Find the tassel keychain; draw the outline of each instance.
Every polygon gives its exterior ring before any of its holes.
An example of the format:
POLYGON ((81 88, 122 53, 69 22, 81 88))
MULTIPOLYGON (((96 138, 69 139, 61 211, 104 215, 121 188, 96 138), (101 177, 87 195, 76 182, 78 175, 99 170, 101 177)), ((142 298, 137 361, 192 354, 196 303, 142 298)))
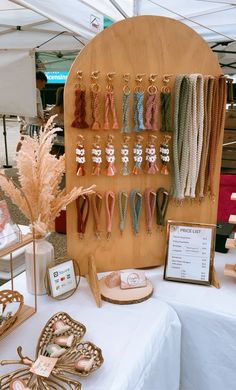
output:
POLYGON ((85 88, 82 84, 82 71, 78 71, 77 74, 79 80, 78 87, 75 92, 75 110, 74 115, 75 117, 72 123, 72 127, 83 129, 88 128, 89 126, 86 121, 86 92, 85 88))
POLYGON ((146 147, 146 156, 145 173, 150 174, 156 174, 159 170, 156 164, 156 158, 157 160, 155 142, 157 137, 154 135, 149 135, 148 139, 148 143, 146 147))
POLYGON ((122 108, 122 132, 124 133, 128 133, 130 132, 129 121, 129 116, 130 92, 130 88, 128 84, 130 79, 130 75, 128 74, 124 74, 123 77, 125 84, 123 88, 122 108))
POLYGON ((79 135, 78 136, 78 140, 76 148, 76 154, 77 170, 76 175, 79 176, 83 176, 86 174, 85 171, 84 164, 85 166, 85 153, 84 142, 84 138, 81 134, 79 135))
POLYGON ((166 135, 165 134, 164 139, 160 145, 160 156, 162 164, 161 168, 160 173, 165 175, 169 175, 168 164, 170 161, 170 157, 169 146, 168 144, 172 136, 166 135))
POLYGON ((98 135, 97 134, 94 138, 94 142, 92 146, 92 175, 94 175, 99 176, 101 172, 102 154, 100 141, 101 137, 98 135))
POLYGON ((137 135, 133 150, 133 155, 134 163, 133 173, 136 175, 142 173, 142 168, 141 168, 143 157, 142 158, 143 149, 142 151, 143 146, 142 144, 143 138, 141 135, 137 135))
POLYGON ((164 132, 168 132, 172 131, 171 120, 171 94, 170 87, 168 86, 170 79, 171 75, 164 75, 163 80, 163 86, 161 89, 161 96, 160 94, 161 102, 161 114, 162 120, 161 131, 164 132))
POLYGON ((158 129, 157 114, 158 116, 158 107, 157 105, 158 101, 157 92, 157 88, 154 84, 157 76, 156 74, 151 74, 149 78, 149 82, 151 84, 148 86, 147 93, 146 109, 145 118, 145 126, 146 130, 150 130, 157 131, 158 129))
POLYGON ((121 158, 123 165, 122 170, 121 172, 123 176, 129 175, 130 171, 128 166, 129 160, 129 147, 128 143, 130 139, 130 137, 126 135, 124 135, 123 140, 123 142, 121 146, 121 158))
POLYGON ((113 77, 115 74, 114 72, 112 73, 108 73, 107 76, 107 83, 105 97, 105 108, 104 112, 105 112, 104 124, 103 128, 106 130, 113 129, 118 129, 119 127, 117 117, 116 109, 115 105, 114 92, 113 84, 112 83, 113 77), (110 126, 109 119, 109 114, 111 111, 112 121, 112 126, 110 126))
POLYGON ((144 74, 138 74, 135 79, 136 85, 134 89, 134 131, 136 132, 140 132, 145 129, 145 127, 143 121, 143 111, 144 95, 144 91, 141 85, 143 78, 144 74))
POLYGON ((98 83, 99 71, 93 71, 91 75, 91 78, 92 82, 90 90, 91 90, 91 108, 92 120, 91 129, 94 130, 98 130, 101 128, 99 111, 100 113, 100 101, 99 103, 100 97, 100 86, 98 83))
POLYGON ((115 162, 114 146, 113 141, 113 135, 109 134, 107 138, 107 142, 105 152, 106 150, 106 157, 107 165, 106 170, 105 172, 107 176, 114 176, 116 172, 116 169, 114 164, 115 162))

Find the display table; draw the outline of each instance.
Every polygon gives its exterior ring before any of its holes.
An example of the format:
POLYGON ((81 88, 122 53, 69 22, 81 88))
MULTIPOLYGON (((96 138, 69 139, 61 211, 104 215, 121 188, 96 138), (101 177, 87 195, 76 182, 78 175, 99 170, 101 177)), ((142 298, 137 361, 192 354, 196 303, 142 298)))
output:
MULTIPOLYGON (((0 345, 0 359, 17 359, 16 348, 20 344, 23 348, 23 354, 33 358, 36 345, 41 330, 49 318, 58 311, 65 311, 73 318, 83 323, 87 329, 84 339, 93 342, 102 349, 104 363, 100 369, 87 378, 79 378, 83 390, 179 390, 180 358, 180 340, 181 326, 175 311, 165 303, 153 298, 139 304, 121 306, 103 302, 101 308, 97 308, 86 281, 83 277, 80 283, 78 291, 69 299, 62 301, 56 301, 46 296, 38 297, 38 312, 3 340, 0 345)), ((26 280, 23 273, 15 279, 15 288, 19 287, 21 292, 26 280)), ((5 366, 0 368, 0 374, 8 372, 17 366, 5 366)), ((31 297, 25 292, 26 304, 31 297)))
POLYGON ((224 276, 223 272, 225 263, 236 263, 236 251, 232 250, 226 254, 216 253, 215 260, 215 266, 219 280, 221 285, 221 289, 210 287, 165 281, 163 279, 163 267, 147 271, 147 274, 151 279, 155 286, 154 296, 168 303, 174 308, 178 315, 182 325, 181 348, 181 390, 220 390, 224 389, 231 390, 236 389, 236 283, 235 279, 224 276))

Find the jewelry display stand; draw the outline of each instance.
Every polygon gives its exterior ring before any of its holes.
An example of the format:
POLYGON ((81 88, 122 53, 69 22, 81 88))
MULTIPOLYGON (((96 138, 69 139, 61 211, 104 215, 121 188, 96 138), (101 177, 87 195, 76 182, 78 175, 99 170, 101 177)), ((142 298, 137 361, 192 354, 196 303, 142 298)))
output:
MULTIPOLYGON (((68 254, 79 263, 82 275, 87 274, 89 256, 93 254, 98 272, 131 268, 157 266, 164 263, 166 246, 166 235, 164 231, 158 230, 155 221, 153 225, 152 234, 148 236, 145 223, 145 212, 143 204, 140 218, 139 231, 137 235, 133 234, 129 199, 126 225, 122 236, 119 228, 118 192, 125 190, 130 194, 131 190, 137 189, 143 194, 146 188, 152 188, 156 189, 163 187, 170 192, 171 188, 171 173, 165 176, 159 172, 152 175, 144 173, 136 175, 131 173, 126 176, 122 175, 122 163, 120 153, 120 149, 123 142, 122 125, 122 96, 124 84, 123 75, 128 73, 130 77, 129 85, 131 90, 130 117, 130 156, 129 167, 132 172, 133 165, 132 149, 137 135, 133 130, 134 125, 133 112, 133 93, 137 74, 143 74, 143 87, 147 91, 149 74, 157 74, 156 85, 160 91, 163 84, 163 76, 167 74, 172 76, 169 83, 172 92, 176 74, 183 74, 200 73, 204 75, 220 76, 222 72, 216 58, 205 41, 198 34, 183 23, 169 18, 153 16, 139 16, 116 23, 99 34, 87 44, 76 59, 70 71, 65 88, 65 139, 66 161, 66 187, 68 192, 75 186, 89 186, 96 183, 98 192, 104 195, 105 191, 111 191, 115 193, 116 199, 111 236, 109 241, 106 237, 106 217, 105 198, 103 196, 101 216, 101 239, 94 237, 92 212, 89 216, 84 238, 80 239, 77 230, 77 215, 76 202, 67 206, 67 242, 68 254), (90 89, 92 72, 99 71, 99 79, 101 102, 99 109, 100 120, 102 125, 100 130, 80 129, 73 127, 75 104, 75 91, 78 84, 78 70, 83 73, 83 83, 86 87, 86 100, 87 122, 91 125, 90 89), (114 72, 113 81, 115 99, 119 126, 119 130, 104 130, 104 94, 107 82, 106 77, 109 72, 114 72), (118 172, 110 178, 105 173, 105 147, 108 134, 112 134, 116 158, 115 164, 118 172), (100 136, 103 154, 102 171, 99 176, 92 176, 92 163, 91 152, 95 134, 100 136), (86 159, 86 176, 76 176, 76 150, 77 138, 79 134, 83 134, 86 159)), ((167 210, 166 219, 206 223, 216 223, 219 178, 223 132, 222 127, 218 146, 214 178, 216 198, 214 202, 207 197, 200 203, 198 199, 192 201, 186 200, 178 208, 175 201, 171 200, 167 210)), ((157 152, 165 134, 159 130, 152 132, 156 137, 156 146, 157 152)), ((147 143, 150 131, 142 131, 144 150, 147 143)), ((169 141, 170 154, 172 157, 172 145, 169 141)), ((161 163, 160 158, 157 162, 160 171, 161 163)), ((161 119, 159 114, 159 129, 161 125, 161 119)), ((173 107, 173 92, 172 94, 172 109, 173 107)))
MULTIPOLYGON (((31 316, 37 312, 37 297, 36 290, 37 292, 36 279, 36 265, 35 242, 35 231, 32 227, 32 233, 25 234, 21 234, 21 239, 19 242, 2 249, 0 252, 0 258, 9 254, 10 256, 10 270, 11 276, 10 280, 11 286, 11 290, 14 290, 14 283, 13 264, 13 260, 12 253, 18 249, 23 247, 31 243, 33 244, 33 269, 34 291, 34 306, 30 306, 25 304, 23 304, 19 313, 16 319, 12 325, 0 336, 0 340, 4 338, 15 329, 31 316)), ((31 207, 27 198, 22 190, 19 186, 15 184, 20 192, 28 207, 31 217, 31 225, 33 222, 33 216, 31 207)), ((3 290, 4 288, 4 284, 0 289, 3 290)), ((4 175, 0 173, 1 176, 5 176, 4 175)))

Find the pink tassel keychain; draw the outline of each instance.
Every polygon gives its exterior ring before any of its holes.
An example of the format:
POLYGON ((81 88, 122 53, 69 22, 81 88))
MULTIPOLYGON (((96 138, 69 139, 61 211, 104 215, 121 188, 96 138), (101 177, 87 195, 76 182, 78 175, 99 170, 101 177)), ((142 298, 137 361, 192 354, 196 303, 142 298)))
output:
POLYGON ((92 146, 92 175, 94 175, 99 176, 101 172, 102 154, 100 142, 101 137, 98 135, 97 134, 94 138, 94 142, 92 146))
POLYGON ((158 112, 158 105, 157 88, 154 84, 157 76, 156 74, 151 74, 149 78, 149 82, 150 84, 147 89, 147 99, 146 103, 145 122, 145 128, 146 130, 150 130, 157 131, 158 129, 158 117, 157 119, 158 112))
POLYGON ((113 76, 116 74, 113 72, 107 74, 107 83, 105 97, 105 108, 104 112, 105 112, 104 124, 103 128, 106 130, 113 129, 117 129, 119 128, 115 104, 114 93, 114 88, 112 82, 113 76), (113 121, 112 125, 110 125, 109 120, 109 113, 111 112, 112 121, 113 121))
POLYGON ((156 174, 159 170, 156 164, 156 158, 157 160, 155 142, 157 137, 154 135, 149 135, 148 139, 148 143, 146 146, 146 157, 145 170, 144 168, 145 173, 150 174, 156 174))
POLYGON ((76 175, 79 176, 83 176, 86 174, 85 171, 84 164, 85 166, 85 153, 84 142, 84 138, 81 134, 79 135, 78 136, 78 140, 76 148, 76 154, 77 170, 76 175))
POLYGON ((116 172, 116 169, 114 164, 115 162, 115 157, 113 139, 113 135, 109 134, 107 138, 106 149, 105 148, 106 156, 107 166, 105 172, 107 176, 114 176, 116 172))

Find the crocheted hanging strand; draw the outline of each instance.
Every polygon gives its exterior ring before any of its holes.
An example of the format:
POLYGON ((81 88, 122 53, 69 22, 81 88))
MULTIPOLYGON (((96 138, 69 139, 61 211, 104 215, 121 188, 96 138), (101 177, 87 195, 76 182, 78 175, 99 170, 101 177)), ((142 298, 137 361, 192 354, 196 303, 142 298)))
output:
POLYGON ((72 127, 84 129, 89 127, 89 126, 86 121, 86 94, 85 90, 78 88, 75 92, 75 110, 74 115, 75 117, 72 123, 72 127))
POLYGON ((215 130, 211 132, 215 135, 211 138, 210 158, 209 165, 209 190, 211 198, 214 199, 215 197, 215 173, 217 153, 218 145, 220 137, 221 132, 223 127, 225 108, 226 100, 226 81, 223 75, 219 77, 219 78, 215 80, 215 86, 216 86, 213 97, 212 112, 212 129, 215 130))
POLYGON ((156 194, 153 188, 147 188, 146 189, 144 192, 145 209, 146 225, 147 233, 150 234, 152 233, 152 228, 154 215, 156 204, 156 194))
POLYGON ((119 213, 119 227, 121 234, 123 234, 125 227, 126 219, 127 215, 128 199, 128 195, 127 191, 121 190, 123 191, 119 191, 118 195, 119 213))
POLYGON ((137 235, 139 231, 139 221, 141 213, 142 203, 142 195, 138 189, 133 189, 130 194, 131 210, 131 216, 133 231, 135 235, 137 235))
POLYGON ((105 113, 104 124, 103 128, 106 130, 109 130, 110 128, 114 129, 118 129, 119 128, 116 111, 114 96, 114 94, 113 90, 107 90, 106 94, 105 95, 105 113), (109 119, 109 112, 111 112, 113 122, 111 127, 110 125, 109 120, 109 119))
POLYGON ((207 163, 208 157, 209 145, 211 126, 211 109, 212 103, 213 81, 213 76, 204 76, 204 119, 203 136, 203 140, 202 157, 201 159, 198 183, 199 187, 199 199, 202 200, 205 195, 205 184, 206 178, 208 174, 207 163))
POLYGON ((179 156, 178 144, 179 134, 179 102, 181 85, 183 81, 184 77, 184 75, 177 75, 175 82, 174 91, 174 117, 173 138, 173 166, 174 174, 172 178, 173 180, 172 184, 173 190, 173 194, 174 198, 179 199, 180 197, 180 177, 179 156))
POLYGON ((91 106, 92 120, 91 129, 94 130, 99 130, 101 127, 100 120, 100 116, 99 111, 100 113, 99 106, 99 90, 93 90, 92 88, 91 93, 91 106))
POLYGON ((130 132, 129 123, 129 110, 130 96, 130 92, 126 93, 128 92, 123 91, 122 106, 122 132, 124 133, 128 133, 130 132))
POLYGON ((143 121, 143 108, 144 96, 144 92, 142 91, 137 91, 135 92, 134 93, 134 131, 136 132, 140 132, 145 129, 143 121))
POLYGON ((192 102, 191 121, 191 125, 189 129, 189 143, 190 147, 189 162, 189 170, 186 189, 185 192, 185 196, 190 196, 191 198, 195 198, 195 194, 196 186, 199 170, 201 154, 202 149, 203 131, 203 122, 204 116, 203 109, 204 105, 203 98, 203 76, 198 74, 193 74, 189 76, 190 80, 190 84, 192 85, 192 102))
POLYGON ((151 130, 155 131, 158 130, 157 119, 157 113, 158 109, 157 105, 158 101, 157 96, 157 88, 154 84, 156 77, 156 75, 151 75, 149 78, 150 85, 148 86, 147 93, 146 109, 145 118, 145 126, 146 130, 151 130))

